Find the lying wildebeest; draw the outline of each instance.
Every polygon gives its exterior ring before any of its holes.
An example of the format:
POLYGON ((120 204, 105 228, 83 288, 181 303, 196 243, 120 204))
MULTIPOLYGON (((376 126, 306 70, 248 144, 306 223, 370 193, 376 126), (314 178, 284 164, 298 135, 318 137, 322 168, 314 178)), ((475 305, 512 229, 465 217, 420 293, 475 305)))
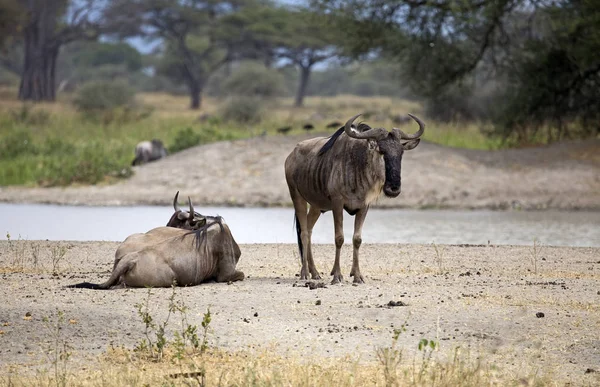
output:
POLYGON ((150 141, 144 141, 137 144, 135 150, 135 157, 132 162, 132 166, 140 165, 145 163, 154 161, 162 158, 168 155, 168 152, 161 141, 157 139, 153 139, 150 141))
POLYGON ((310 123, 305 123, 307 124, 304 124, 302 128, 305 130, 309 131, 313 129, 314 129, 314 125, 310 123))
POLYGON ((333 279, 332 283, 340 283, 343 279, 340 268, 340 250, 344 242, 343 227, 343 209, 351 215, 356 215, 353 238, 353 262, 350 274, 356 284, 365 282, 359 268, 359 248, 362 242, 361 235, 362 228, 370 203, 376 199, 382 191, 387 197, 397 197, 401 190, 401 162, 404 151, 414 149, 420 142, 419 137, 424 133, 425 125, 417 116, 409 115, 420 125, 417 133, 409 135, 396 128, 389 132, 383 128, 372 128, 362 123, 355 129, 353 123, 359 115, 348 119, 345 125, 329 138, 321 137, 306 140, 298 144, 285 161, 285 175, 294 207, 299 249, 302 260, 300 279, 307 279, 309 271, 313 279, 319 279, 320 275, 315 267, 311 249, 311 236, 313 227, 321 213, 332 210, 334 218, 336 254, 332 273, 333 279))
POLYGON ((157 227, 145 233, 132 234, 116 250, 112 274, 106 282, 99 284, 84 282, 67 287, 76 288, 107 289, 121 287, 169 287, 175 282, 178 286, 192 286, 215 279, 218 282, 238 281, 244 279, 244 272, 234 270, 242 254, 228 227, 221 217, 203 216, 194 212, 191 202, 189 212, 178 210, 176 196, 174 202, 175 212, 169 223, 178 227, 157 227), (179 214, 184 214, 187 219, 183 219, 179 214))
POLYGON ((333 121, 326 125, 326 128, 330 129, 331 128, 339 128, 342 123, 338 121, 333 121))

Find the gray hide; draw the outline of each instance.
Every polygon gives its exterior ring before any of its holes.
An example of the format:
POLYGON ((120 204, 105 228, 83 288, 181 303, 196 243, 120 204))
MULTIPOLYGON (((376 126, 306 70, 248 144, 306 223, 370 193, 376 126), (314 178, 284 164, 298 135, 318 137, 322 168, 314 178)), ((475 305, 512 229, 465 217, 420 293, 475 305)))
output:
POLYGON ((219 221, 210 223, 202 229, 191 231, 169 227, 157 227, 145 233, 132 234, 116 250, 112 274, 108 280, 101 284, 82 283, 69 286, 75 288, 107 289, 121 287, 170 287, 174 282, 179 286, 191 286, 212 280, 223 282, 244 280, 244 273, 235 269, 240 257, 241 252, 227 225, 219 219, 219 221))

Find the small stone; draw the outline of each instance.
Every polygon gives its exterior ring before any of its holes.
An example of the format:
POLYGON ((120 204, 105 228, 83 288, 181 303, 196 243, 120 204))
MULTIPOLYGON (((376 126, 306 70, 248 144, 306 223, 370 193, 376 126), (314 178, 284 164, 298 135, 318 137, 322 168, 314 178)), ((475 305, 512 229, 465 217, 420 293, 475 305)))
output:
POLYGON ((255 312, 254 315, 254 317, 258 317, 258 312, 255 312))
POLYGON ((542 312, 537 312, 536 315, 537 318, 541 318, 545 317, 545 314, 542 312))
POLYGON ((321 300, 316 300, 315 305, 321 305, 321 300))

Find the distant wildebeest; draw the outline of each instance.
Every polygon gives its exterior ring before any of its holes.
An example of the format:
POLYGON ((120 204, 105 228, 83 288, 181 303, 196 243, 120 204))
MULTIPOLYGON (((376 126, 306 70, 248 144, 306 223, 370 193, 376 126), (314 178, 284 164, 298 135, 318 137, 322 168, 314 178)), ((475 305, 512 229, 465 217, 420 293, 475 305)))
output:
POLYGON ((303 125, 303 129, 308 131, 314 129, 314 125, 310 123, 305 123, 307 124, 303 125))
POLYGON ((338 121, 334 121, 326 125, 326 128, 339 128, 342 124, 342 123, 338 121))
POLYGON ((284 126, 286 127, 281 127, 277 129, 277 132, 280 133, 285 134, 291 130, 292 129, 291 126, 284 126))
POLYGON ((161 141, 157 139, 154 139, 150 141, 144 141, 137 144, 135 150, 135 157, 132 162, 132 166, 140 165, 145 163, 154 161, 162 158, 168 155, 168 152, 161 141))
POLYGON ((334 221, 336 254, 332 273, 333 279, 332 283, 340 283, 343 279, 340 268, 340 251, 344 241, 343 228, 343 210, 355 216, 353 243, 353 262, 350 274, 356 284, 365 282, 359 268, 359 248, 362 241, 361 237, 362 227, 371 202, 375 200, 382 192, 389 197, 397 197, 401 191, 401 162, 404 151, 414 149, 419 143, 426 125, 416 116, 408 115, 419 124, 419 130, 414 134, 409 135, 396 128, 389 132, 383 128, 372 128, 362 122, 356 129, 353 124, 359 114, 348 120, 345 125, 329 138, 319 137, 300 142, 285 160, 285 174, 295 212, 296 227, 302 264, 300 279, 307 279, 309 271, 313 279, 319 279, 320 275, 315 266, 311 249, 311 236, 313 227, 321 213, 332 210, 334 221))

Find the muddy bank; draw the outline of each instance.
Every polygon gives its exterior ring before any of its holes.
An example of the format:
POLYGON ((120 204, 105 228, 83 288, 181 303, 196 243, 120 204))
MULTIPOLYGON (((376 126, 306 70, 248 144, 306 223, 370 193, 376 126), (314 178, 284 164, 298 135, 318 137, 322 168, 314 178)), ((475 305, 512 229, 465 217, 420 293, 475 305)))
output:
MULTIPOLYGON (((583 142, 568 142, 546 147, 496 151, 480 151, 449 148, 425 142, 404 156, 402 172, 403 193, 395 199, 381 198, 375 206, 382 207, 415 208, 600 210, 600 139, 583 142)), ((105 205, 168 204, 178 189, 184 197, 188 195, 200 205, 257 206, 291 206, 283 169, 284 161, 297 142, 310 136, 287 136, 279 135, 229 142, 222 142, 191 148, 160 161, 136 168, 134 176, 117 184, 106 186, 47 188, 0 187, 0 201, 86 205, 105 205)))
MULTIPOLYGON (((400 336, 399 344, 406 352, 406 360, 409 364, 421 338, 439 341, 443 357, 450 354, 458 346, 481 356, 504 372, 512 372, 516 375, 539 373, 558 385, 594 385, 600 382, 598 367, 600 363, 600 248, 544 247, 537 252, 528 247, 502 246, 437 246, 386 244, 367 244, 362 247, 361 268, 367 284, 353 287, 349 274, 351 263, 350 247, 345 246, 342 257, 343 285, 329 285, 334 253, 333 245, 314 245, 316 263, 324 279, 311 286, 297 278, 299 263, 295 245, 290 244, 255 244, 241 246, 242 256, 238 266, 248 276, 244 281, 231 284, 211 283, 177 290, 189 308, 189 323, 199 326, 208 307, 212 313, 210 344, 228 350, 269 348, 283 355, 308 355, 311 359, 350 356, 364 362, 375 361, 375 348, 391 345, 392 331, 406 323, 407 330, 400 336)), ((143 338, 143 324, 135 308, 147 295, 147 289, 101 291, 65 289, 65 285, 86 281, 99 282, 108 277, 117 243, 104 242, 0 241, 0 364, 39 364, 51 340, 42 318, 63 310, 66 321, 63 331, 73 349, 73 359, 92 359, 111 345, 135 346, 143 338), (52 276, 52 256, 64 246, 65 255, 58 263, 58 276, 52 276)), ((165 318, 171 289, 153 289, 151 299, 151 312, 157 322, 165 318)))

